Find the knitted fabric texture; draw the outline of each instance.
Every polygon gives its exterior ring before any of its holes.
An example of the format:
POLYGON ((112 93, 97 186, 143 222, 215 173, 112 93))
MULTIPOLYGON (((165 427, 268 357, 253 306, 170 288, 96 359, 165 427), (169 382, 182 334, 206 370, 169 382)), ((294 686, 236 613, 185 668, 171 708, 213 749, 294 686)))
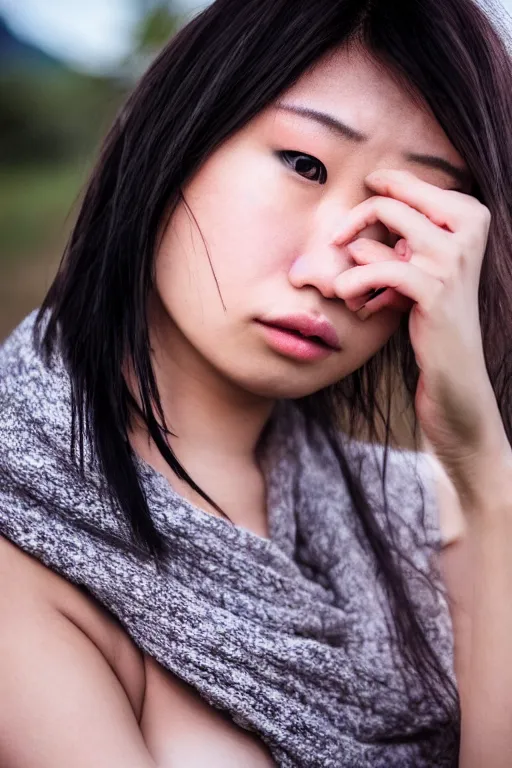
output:
MULTIPOLYGON (((227 711, 237 725, 256 732, 270 749, 277 765, 291 768, 452 766, 455 750, 441 708, 425 693, 415 672, 406 665, 392 631, 386 595, 333 451, 318 428, 307 429, 302 415, 292 402, 278 404, 262 458, 268 496, 269 540, 197 508, 176 493, 165 478, 140 459, 137 466, 155 525, 168 542, 170 554, 160 569, 131 542, 125 519, 106 493, 103 478, 94 466, 82 474, 71 454, 70 382, 61 358, 47 367, 33 346, 34 313, 23 322, 0 349, 0 533, 71 582, 82 585, 121 622, 135 643, 167 669, 190 684, 214 707, 227 711)), ((339 435, 351 465, 359 469, 368 495, 390 538, 407 556, 409 586, 419 615, 447 671, 452 674, 452 628, 445 601, 423 576, 439 579, 431 564, 439 543, 432 475, 425 455, 391 450, 385 475, 389 517, 383 516, 383 450, 339 435)))

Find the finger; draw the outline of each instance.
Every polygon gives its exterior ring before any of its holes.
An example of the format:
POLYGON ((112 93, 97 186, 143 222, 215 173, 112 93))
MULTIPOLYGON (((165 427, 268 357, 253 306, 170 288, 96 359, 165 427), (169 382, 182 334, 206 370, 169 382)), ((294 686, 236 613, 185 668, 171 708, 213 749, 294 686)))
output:
POLYGON ((407 312, 414 306, 414 302, 410 299, 402 295, 393 289, 386 289, 383 293, 376 298, 365 303, 356 310, 356 314, 360 320, 364 320, 384 309, 391 309, 402 312, 407 312))
POLYGON ((358 239, 346 245, 345 247, 354 262, 359 265, 391 260, 410 261, 417 266, 437 278, 441 280, 446 270, 446 259, 436 261, 419 253, 413 253, 408 243, 404 239, 398 240, 393 249, 377 241, 366 238, 358 238, 358 239))
MULTIPOLYGON (((398 241, 393 248, 377 241, 364 238, 360 238, 347 245, 351 257, 359 264, 366 264, 395 259, 409 260, 412 254, 407 244, 403 239, 398 241)), ((410 308, 410 300, 406 299, 392 289, 380 288, 379 292, 385 291, 385 295, 381 297, 372 297, 371 293, 358 297, 347 299, 346 306, 352 311, 357 312, 371 300, 373 306, 378 310, 386 306, 400 310, 406 310, 410 308)))
POLYGON ((334 281, 334 289, 336 296, 346 301, 367 294, 373 289, 382 287, 391 288, 407 298, 427 309, 437 294, 440 282, 437 278, 427 273, 412 263, 394 260, 381 262, 359 266, 342 272, 334 281))
POLYGON ((398 240, 393 247, 372 239, 366 238, 359 238, 353 242, 347 243, 346 247, 353 259, 363 263, 372 263, 382 261, 397 259, 406 261, 411 259, 412 255, 412 250, 405 239, 398 240))
POLYGON ((373 299, 370 294, 360 297, 346 300, 345 305, 353 312, 359 312, 363 307, 368 306, 372 307, 372 312, 377 312, 384 308, 394 309, 400 311, 407 311, 412 307, 413 303, 411 300, 403 296, 392 288, 379 289, 378 295, 373 299))
POLYGON ((467 220, 472 218, 472 214, 476 203, 480 205, 476 198, 457 190, 443 189, 419 179, 416 175, 407 171, 390 169, 383 169, 369 174, 365 180, 366 184, 377 191, 381 195, 387 196, 401 201, 427 216, 433 223, 442 228, 447 228, 450 232, 455 232, 462 228, 467 220))
POLYGON ((418 252, 431 258, 446 257, 447 252, 453 250, 453 245, 450 239, 452 235, 432 223, 424 214, 420 213, 405 203, 388 197, 373 197, 364 201, 354 208, 348 215, 344 226, 337 232, 332 241, 331 245, 341 245, 353 239, 362 231, 375 223, 380 222, 389 229, 394 229, 401 237, 407 241, 413 252, 418 252))

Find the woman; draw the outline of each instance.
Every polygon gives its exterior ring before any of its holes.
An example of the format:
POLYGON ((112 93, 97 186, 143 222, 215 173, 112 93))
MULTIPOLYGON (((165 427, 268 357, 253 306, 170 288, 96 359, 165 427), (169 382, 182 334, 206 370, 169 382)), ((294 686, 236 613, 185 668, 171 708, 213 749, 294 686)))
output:
POLYGON ((508 388, 508 324, 512 311, 510 180, 512 165, 510 63, 503 41, 485 14, 469 0, 372 0, 218 0, 175 36, 138 85, 111 129, 89 184, 60 270, 39 314, 26 319, 1 350, 0 494, 2 603, 0 686, 0 763, 7 768, 78 766, 378 766, 509 765, 512 752, 510 646, 512 568, 510 554, 511 427, 508 388), (404 382, 432 455, 371 446, 381 422, 390 441, 393 383, 383 411, 376 396, 387 370, 404 382), (370 442, 355 439, 362 424, 369 428, 370 442))

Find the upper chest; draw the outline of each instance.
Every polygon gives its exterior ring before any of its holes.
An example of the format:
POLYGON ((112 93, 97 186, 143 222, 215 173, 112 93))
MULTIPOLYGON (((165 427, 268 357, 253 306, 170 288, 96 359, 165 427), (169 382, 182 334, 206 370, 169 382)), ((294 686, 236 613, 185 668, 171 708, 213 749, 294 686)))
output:
POLYGON ((238 727, 229 717, 211 706, 199 695, 195 689, 166 670, 153 659, 145 657, 146 691, 140 726, 146 743, 159 768, 172 768, 177 765, 201 768, 207 764, 210 768, 268 768, 275 765, 267 748, 255 734, 238 727))

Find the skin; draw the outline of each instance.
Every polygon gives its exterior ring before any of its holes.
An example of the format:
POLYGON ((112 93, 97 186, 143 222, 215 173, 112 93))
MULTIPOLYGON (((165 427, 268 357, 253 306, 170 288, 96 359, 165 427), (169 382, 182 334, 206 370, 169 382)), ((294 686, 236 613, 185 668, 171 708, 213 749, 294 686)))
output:
MULTIPOLYGON (((439 455, 458 445, 455 430, 441 429, 443 446, 434 428, 451 424, 445 402, 434 390, 432 382, 454 383, 442 354, 434 359, 442 376, 433 377, 426 361, 438 347, 447 327, 425 333, 428 300, 442 293, 429 279, 443 282, 414 240, 424 224, 402 230, 412 214, 402 208, 399 217, 386 215, 376 198, 416 195, 415 206, 423 206, 428 195, 457 194, 466 199, 468 190, 444 171, 405 159, 408 152, 436 155, 464 170, 464 163, 426 106, 360 49, 340 50, 322 60, 278 101, 327 113, 367 135, 365 142, 344 138, 310 120, 272 105, 210 155, 183 192, 201 232, 181 204, 164 231, 156 257, 156 291, 151 305, 150 326, 157 378, 174 451, 198 484, 226 511, 234 523, 267 536, 264 482, 255 456, 258 439, 276 400, 311 394, 349 374, 375 354, 397 329, 403 312, 420 305, 416 330, 425 373, 420 405, 435 403, 438 409, 422 408, 439 476, 440 502, 450 557, 446 561, 450 596, 458 599, 470 621, 455 623, 459 668, 469 669, 477 683, 493 672, 481 650, 484 621, 494 624, 501 639, 505 634, 494 613, 465 595, 472 584, 461 567, 477 537, 467 535, 467 516, 462 516, 459 500, 469 474, 460 460, 457 491, 439 455), (302 311, 327 316, 338 332, 342 349, 320 362, 297 362, 270 349, 254 319, 267 313, 302 311), (274 155, 281 150, 297 150, 320 160, 327 172, 326 185, 300 175, 274 155), (361 298, 383 272, 385 262, 387 292, 361 311, 361 298), (414 270, 421 259, 429 296, 415 294, 414 270), (391 169, 415 175, 389 178, 379 182, 370 174, 391 169), (348 245, 353 238, 373 243, 363 256, 348 245), (459 662, 470 657, 460 647, 476 652, 477 664, 459 662)), ((271 765, 264 747, 229 723, 151 660, 142 658, 118 626, 72 586, 0 539, 0 569, 17 577, 1 580, 0 609, 11 632, 2 634, 0 653, 0 700, 11 701, 10 713, 0 716, 0 747, 5 768, 119 765, 155 766, 210 765, 271 765), (49 685, 41 684, 41 668, 54 670, 49 685), (37 707, 27 713, 26 704, 37 689, 37 707)), ((489 528, 482 524, 503 501, 495 492, 490 506, 473 499, 472 510, 488 543, 475 554, 485 582, 501 597, 512 584, 503 534, 509 522, 489 528)), ((213 509, 171 474, 139 423, 131 436, 135 449, 184 496, 213 515, 213 509)), ((463 733, 480 733, 480 757, 490 757, 484 721, 464 686, 463 733)), ((495 418, 484 442, 497 459, 504 447, 495 418)), ((476 351, 472 371, 487 408, 492 404, 476 351)), ((491 762, 471 762, 476 747, 464 735, 462 768, 491 762)), ((509 487, 500 474, 503 499, 509 487)))
MULTIPOLYGON (((320 390, 357 369, 384 345, 397 328, 407 302, 400 307, 386 308, 364 323, 335 292, 335 279, 356 264, 346 247, 334 245, 331 241, 353 208, 376 193, 364 182, 370 172, 383 168, 408 169, 427 182, 445 190, 455 185, 454 178, 442 171, 404 160, 407 152, 437 155, 464 169, 464 162, 431 114, 361 49, 344 49, 322 60, 284 95, 213 153, 183 191, 199 227, 195 224, 185 206, 179 206, 164 234, 156 259, 156 296, 152 316, 153 345, 159 386, 169 424, 178 437, 170 439, 174 451, 199 485, 224 509, 234 522, 265 532, 264 489, 254 455, 255 446, 276 398, 295 398, 320 390), (337 329, 342 349, 322 362, 307 363, 286 358, 270 349, 253 318, 270 313, 287 314, 302 311, 327 317, 337 329), (311 108, 333 115, 369 137, 364 142, 343 138, 322 125, 278 107, 276 103, 311 108), (274 153, 291 149, 314 157, 313 180, 297 173, 274 153), (321 162, 327 171, 326 185, 314 180, 321 162), (249 489, 252 498, 242 514, 238 500, 249 489), (202 237, 208 245, 209 260, 202 237)), ((204 507, 203 500, 175 478, 141 432, 133 436, 137 450, 189 499, 204 507)), ((393 246, 400 238, 378 221, 360 231, 359 235, 393 246)))

